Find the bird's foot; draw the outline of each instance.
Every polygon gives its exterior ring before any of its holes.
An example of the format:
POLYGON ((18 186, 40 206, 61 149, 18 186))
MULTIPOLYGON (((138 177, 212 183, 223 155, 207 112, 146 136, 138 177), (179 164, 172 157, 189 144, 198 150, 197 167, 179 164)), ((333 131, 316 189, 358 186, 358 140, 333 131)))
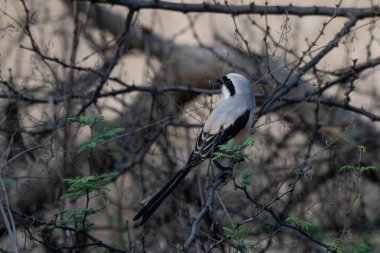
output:
POLYGON ((218 175, 217 173, 216 178, 222 178, 224 182, 227 182, 230 177, 231 179, 233 172, 233 167, 231 166, 224 166, 219 163, 220 162, 214 161, 214 164, 215 166, 218 170, 218 175))

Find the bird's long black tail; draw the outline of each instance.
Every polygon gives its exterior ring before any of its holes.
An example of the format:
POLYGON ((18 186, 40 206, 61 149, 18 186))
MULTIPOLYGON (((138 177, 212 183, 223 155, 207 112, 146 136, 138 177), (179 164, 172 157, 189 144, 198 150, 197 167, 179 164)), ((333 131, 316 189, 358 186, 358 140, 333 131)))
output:
POLYGON ((137 220, 141 218, 142 216, 142 219, 139 225, 143 225, 151 216, 158 207, 175 188, 186 176, 189 172, 193 166, 186 166, 182 169, 172 178, 170 180, 161 190, 149 198, 146 202, 142 208, 136 215, 133 220, 137 220))

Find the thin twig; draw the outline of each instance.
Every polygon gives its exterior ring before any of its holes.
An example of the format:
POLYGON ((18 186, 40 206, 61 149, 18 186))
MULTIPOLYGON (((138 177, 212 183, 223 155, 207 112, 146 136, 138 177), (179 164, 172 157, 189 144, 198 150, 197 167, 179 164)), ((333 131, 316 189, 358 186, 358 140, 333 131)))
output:
POLYGON ((348 20, 343 27, 326 46, 323 50, 322 50, 312 59, 301 68, 299 69, 297 73, 292 76, 283 86, 273 93, 270 99, 267 100, 258 113, 259 117, 260 116, 267 113, 272 105, 279 100, 298 84, 299 81, 306 72, 314 66, 328 53, 335 47, 336 47, 341 38, 346 35, 355 24, 357 22, 358 18, 356 15, 348 20))

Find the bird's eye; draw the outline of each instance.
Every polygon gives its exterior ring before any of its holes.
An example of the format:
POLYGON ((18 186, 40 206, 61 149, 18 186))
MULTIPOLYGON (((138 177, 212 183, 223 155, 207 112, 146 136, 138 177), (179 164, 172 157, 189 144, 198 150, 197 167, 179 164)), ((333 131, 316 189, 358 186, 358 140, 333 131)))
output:
POLYGON ((227 77, 223 77, 224 84, 228 87, 234 86, 233 85, 232 81, 228 78, 227 77))

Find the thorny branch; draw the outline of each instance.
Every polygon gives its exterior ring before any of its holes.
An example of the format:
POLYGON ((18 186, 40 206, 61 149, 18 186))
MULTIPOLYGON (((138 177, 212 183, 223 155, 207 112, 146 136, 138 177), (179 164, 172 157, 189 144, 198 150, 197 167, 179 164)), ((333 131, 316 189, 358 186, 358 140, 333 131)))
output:
POLYGON ((342 28, 328 44, 312 59, 297 71, 297 73, 293 76, 276 91, 273 94, 265 103, 262 107, 258 113, 259 117, 268 112, 273 104, 279 100, 298 84, 298 83, 304 74, 315 65, 338 44, 342 37, 346 35, 355 24, 357 22, 358 18, 356 15, 348 20, 342 28))
POLYGON ((167 10, 185 13, 189 13, 193 12, 200 13, 204 12, 209 13, 216 13, 231 14, 235 16, 239 15, 252 14, 283 15, 286 13, 287 15, 304 16, 332 16, 336 13, 337 17, 350 17, 355 16, 360 19, 377 16, 379 12, 379 7, 363 8, 340 8, 338 12, 336 12, 336 8, 331 7, 309 6, 282 5, 258 5, 254 3, 244 5, 239 5, 216 3, 180 3, 163 1, 147 0, 149 1, 129 0, 71 0, 73 1, 102 3, 120 5, 136 9, 134 10, 151 9, 167 10))

